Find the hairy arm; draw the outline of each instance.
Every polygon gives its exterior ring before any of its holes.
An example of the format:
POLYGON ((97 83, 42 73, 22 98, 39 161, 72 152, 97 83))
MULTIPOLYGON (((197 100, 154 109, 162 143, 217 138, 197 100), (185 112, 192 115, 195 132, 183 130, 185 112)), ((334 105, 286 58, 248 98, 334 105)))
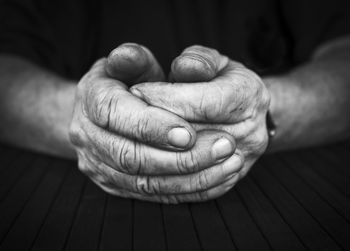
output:
POLYGON ((271 101, 270 110, 274 121, 277 126, 276 135, 271 141, 269 146, 268 151, 272 152, 280 150, 304 147, 338 141, 350 136, 350 118, 349 114, 350 106, 350 38, 343 38, 321 46, 314 54, 313 58, 307 63, 282 76, 264 78, 264 80, 271 94, 271 101))
POLYGON ((64 79, 21 58, 10 55, 0 55, 0 112, 1 116, 0 131, 0 141, 6 142, 10 144, 62 157, 75 158, 75 152, 73 147, 69 140, 68 130, 73 111, 74 99, 76 84, 64 79))

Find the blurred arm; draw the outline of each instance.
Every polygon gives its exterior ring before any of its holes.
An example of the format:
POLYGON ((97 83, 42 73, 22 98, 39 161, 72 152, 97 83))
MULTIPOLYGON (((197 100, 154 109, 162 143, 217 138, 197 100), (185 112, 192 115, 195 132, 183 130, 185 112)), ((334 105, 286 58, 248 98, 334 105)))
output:
POLYGON ((0 131, 0 141, 6 142, 14 145, 64 157, 75 158, 75 154, 74 149, 69 140, 68 131, 73 109, 75 90, 75 84, 62 79, 57 76, 53 73, 47 71, 23 59, 9 55, 0 55, 0 112, 1 116, 0 131))
POLYGON ((315 53, 311 61, 295 69, 286 75, 266 78, 264 80, 271 94, 271 101, 270 110, 273 118, 277 126, 276 135, 271 141, 268 150, 271 152, 279 150, 303 147, 337 141, 350 137, 350 37, 331 42, 320 47, 315 53))

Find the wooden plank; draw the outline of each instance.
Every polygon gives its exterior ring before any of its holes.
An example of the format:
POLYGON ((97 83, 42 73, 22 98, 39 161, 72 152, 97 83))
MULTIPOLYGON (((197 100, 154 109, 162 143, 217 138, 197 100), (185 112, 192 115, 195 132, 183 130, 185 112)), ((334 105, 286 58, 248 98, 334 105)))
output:
POLYGON ((129 250, 132 250, 133 234, 133 225, 132 200, 120 198, 115 196, 109 195, 107 198, 106 210, 103 230, 102 231, 101 240, 100 251, 129 250))
POLYGON ((279 213, 309 250, 342 250, 329 236, 322 228, 295 199, 283 186, 280 182, 279 182, 260 165, 255 167, 254 171, 251 175, 252 179, 257 183, 259 188, 266 196, 278 211, 279 213))
POLYGON ((327 162, 328 166, 330 166, 345 175, 349 178, 350 178, 350 170, 349 165, 350 167, 350 162, 349 149, 339 147, 335 149, 326 149, 322 148, 320 149, 316 149, 315 152, 316 158, 327 162))
POLYGON ((134 201, 134 216, 133 239, 133 250, 167 250, 166 236, 160 204, 140 201, 134 201))
POLYGON ((6 169, 1 173, 1 177, 2 181, 0 184, 0 200, 1 202, 4 198, 9 192, 13 187, 21 176, 31 164, 32 163, 34 159, 34 155, 32 154, 26 153, 22 153, 12 162, 10 163, 6 169))
POLYGON ((222 214, 227 226, 230 233, 231 237, 236 245, 238 250, 257 250, 262 251, 267 250, 271 250, 270 245, 260 231, 258 227, 252 218, 249 214, 244 204, 239 198, 236 191, 236 188, 233 188, 232 190, 222 197, 217 200, 218 207, 222 214))
POLYGON ((19 216, 2 243, 1 247, 5 250, 29 250, 45 219, 55 197, 61 186, 66 173, 67 169, 55 163, 52 166, 48 167, 50 169, 43 178, 38 188, 25 206, 22 212, 19 216))
MULTIPOLYGON (((317 173, 314 169, 309 167, 309 165, 300 159, 296 159, 293 163, 293 169, 290 171, 293 171, 303 180, 322 198, 342 216, 350 223, 350 199, 338 190, 334 185, 330 183, 317 173)), ((322 165, 325 161, 322 159, 315 158, 316 162, 315 163, 316 166, 322 165)), ((311 155, 304 156, 302 153, 301 155, 302 159, 307 158, 311 155)), ((331 166, 329 171, 335 171, 331 166)), ((328 165, 328 162, 325 164, 328 165)))
POLYGON ((350 249, 350 239, 348 233, 350 233, 350 228, 349 224, 345 222, 343 218, 316 193, 284 165, 290 165, 290 169, 294 169, 293 164, 296 158, 295 155, 288 157, 286 161, 282 162, 277 158, 269 158, 264 159, 263 166, 269 170, 284 186, 299 202, 320 224, 329 235, 341 246, 346 249, 350 249))
POLYGON ((11 150, 8 148, 2 148, 0 154, 0 174, 1 176, 3 171, 4 172, 10 165, 20 153, 19 151, 11 150))
MULTIPOLYGON (((309 167, 314 169, 317 173, 327 180, 336 187, 338 188, 338 190, 350 198, 350 190, 349 188, 350 178, 339 172, 332 170, 333 165, 332 167, 328 166, 326 162, 321 162, 316 158, 312 158, 308 157, 303 160, 307 162, 309 167)), ((304 153, 300 152, 300 157, 305 155, 304 153)))
POLYGON ((163 214, 165 229, 166 237, 168 245, 168 251, 194 250, 200 250, 200 244, 196 234, 188 204, 180 204, 178 205, 162 205, 163 214))
POLYGON ((266 197, 260 190, 252 181, 249 175, 241 182, 240 186, 237 186, 237 191, 240 196, 241 200, 243 200, 246 205, 248 210, 268 240, 273 249, 278 250, 306 250, 305 246, 300 240, 296 234, 292 231, 290 227, 280 215, 266 197))
MULTIPOLYGON (((0 204, 0 215, 3 217, 0 217, 0 243, 9 231, 12 225, 23 210, 28 202, 32 194, 37 188, 44 174, 47 170, 46 166, 49 164, 48 160, 45 158, 39 158, 34 161, 32 166, 26 166, 26 173, 19 179, 17 184, 0 204)), ((0 176, 1 182, 3 182, 3 177, 0 176)))
POLYGON ((192 215, 201 245, 203 250, 236 250, 235 246, 228 230, 218 209, 216 205, 215 201, 211 201, 203 203, 198 203, 190 204, 190 208, 192 212, 192 215))
POLYGON ((77 211, 83 190, 87 180, 77 169, 75 165, 69 164, 69 173, 62 186, 62 188, 56 198, 51 210, 50 210, 46 219, 35 241, 31 250, 47 250, 49 246, 50 251, 63 250, 67 236, 68 238, 69 231, 73 223, 74 218, 77 211))
POLYGON ((105 204, 106 200, 106 193, 96 186, 92 181, 88 181, 81 200, 76 217, 69 235, 66 245, 65 250, 69 251, 70 250, 74 251, 79 250, 89 251, 90 250, 98 250, 100 242, 100 237, 101 231, 103 227, 104 217, 105 204))

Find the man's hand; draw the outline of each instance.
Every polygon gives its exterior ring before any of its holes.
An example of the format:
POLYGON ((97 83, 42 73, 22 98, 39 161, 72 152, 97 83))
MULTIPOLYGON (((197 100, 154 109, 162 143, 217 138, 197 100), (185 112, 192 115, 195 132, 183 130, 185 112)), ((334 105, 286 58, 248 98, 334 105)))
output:
POLYGON ((226 132, 215 130, 206 130, 196 133, 192 126, 182 118, 161 108, 151 106, 131 93, 122 81, 126 82, 163 81, 163 72, 154 57, 146 48, 133 44, 124 44, 113 51, 107 59, 102 59, 96 62, 91 69, 80 81, 77 89, 73 119, 70 128, 70 137, 77 151, 80 170, 86 174, 105 191, 119 196, 159 202, 174 203, 192 201, 201 201, 217 197, 229 190, 236 182, 238 178, 237 172, 243 167, 243 155, 235 151, 235 142, 233 137, 226 132))
POLYGON ((170 79, 177 83, 142 83, 132 87, 131 92, 138 96, 151 105, 173 112, 191 123, 199 131, 205 129, 213 129, 224 130, 234 137, 237 143, 236 153, 246 156, 244 167, 239 173, 241 177, 245 176, 252 165, 265 150, 267 146, 268 140, 266 125, 266 115, 270 100, 270 95, 260 77, 242 65, 220 54, 215 50, 199 46, 193 46, 184 50, 182 54, 173 61, 170 79))

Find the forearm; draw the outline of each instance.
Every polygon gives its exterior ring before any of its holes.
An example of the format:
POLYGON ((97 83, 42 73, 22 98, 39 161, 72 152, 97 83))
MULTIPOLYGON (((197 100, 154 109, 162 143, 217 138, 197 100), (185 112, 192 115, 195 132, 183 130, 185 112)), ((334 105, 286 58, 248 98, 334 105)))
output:
POLYGON ((68 131, 70 119, 71 119, 75 92, 75 84, 62 79, 54 74, 36 66, 29 62, 19 58, 11 56, 0 55, 0 108, 2 119, 0 126, 0 140, 18 146, 63 157, 75 158, 75 153, 69 140, 68 131))
POLYGON ((271 141, 268 150, 273 151, 303 147, 337 141, 350 136, 350 118, 349 114, 350 104, 350 56, 348 50, 340 48, 317 56, 310 62, 302 66, 283 76, 275 77, 271 77, 264 79, 271 94, 271 101, 270 110, 273 118, 277 126, 276 135, 271 141))

